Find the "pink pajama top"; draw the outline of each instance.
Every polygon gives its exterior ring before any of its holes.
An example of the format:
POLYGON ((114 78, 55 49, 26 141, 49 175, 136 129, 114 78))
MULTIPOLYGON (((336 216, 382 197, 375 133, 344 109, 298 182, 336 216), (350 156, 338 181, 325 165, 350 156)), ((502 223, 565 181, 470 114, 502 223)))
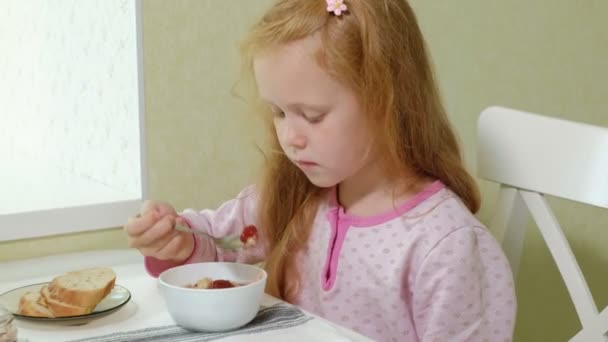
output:
MULTIPOLYGON (((297 297, 293 304, 336 323, 354 330, 377 341, 484 341, 499 342, 512 341, 515 320, 516 304, 512 274, 507 260, 498 244, 491 234, 470 212, 457 195, 437 180, 411 199, 385 214, 369 217, 359 217, 348 214, 337 204, 335 188, 330 192, 318 209, 307 246, 296 257, 300 280, 297 297)), ((203 230, 219 237, 239 233, 246 225, 255 224, 257 196, 253 188, 249 187, 217 209, 197 211, 188 208, 181 214, 194 229, 203 230)), ((197 237, 194 251, 186 263, 209 261, 234 261, 252 263, 264 260, 264 240, 263 227, 258 227, 260 241, 255 247, 239 252, 225 252, 216 248, 211 240, 197 237)), ((154 276, 178 264, 147 257, 145 262, 148 272, 154 276)))

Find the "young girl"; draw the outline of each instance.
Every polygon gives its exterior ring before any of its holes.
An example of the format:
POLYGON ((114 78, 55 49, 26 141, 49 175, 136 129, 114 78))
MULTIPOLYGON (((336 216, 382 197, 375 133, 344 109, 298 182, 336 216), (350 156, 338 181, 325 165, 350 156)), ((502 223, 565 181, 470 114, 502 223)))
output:
POLYGON ((512 277, 508 263, 495 239, 473 215, 479 208, 479 192, 471 176, 465 171, 457 142, 441 104, 421 33, 411 7, 403 0, 279 0, 254 27, 243 45, 244 59, 255 77, 257 93, 270 129, 272 149, 266 158, 264 180, 215 210, 186 210, 179 214, 170 205, 160 202, 146 202, 139 216, 126 224, 130 244, 145 254, 147 270, 154 276, 168 268, 185 263, 222 260, 248 262, 264 261, 269 275, 266 292, 379 341, 511 341, 514 326, 515 302, 512 277), (254 225, 258 228, 258 244, 233 253, 217 247, 212 240, 172 230, 177 221, 219 237, 240 233, 245 226, 254 225))

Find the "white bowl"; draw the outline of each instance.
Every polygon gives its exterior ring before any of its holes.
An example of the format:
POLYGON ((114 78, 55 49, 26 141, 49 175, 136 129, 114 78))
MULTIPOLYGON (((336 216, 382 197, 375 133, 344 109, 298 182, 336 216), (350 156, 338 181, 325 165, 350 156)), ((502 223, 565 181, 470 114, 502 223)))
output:
POLYGON ((187 329, 195 331, 210 331, 215 332, 236 329, 248 323, 255 317, 259 310, 266 283, 267 275, 264 270, 253 265, 225 262, 213 262, 209 263, 197 263, 184 265, 168 269, 159 275, 159 289, 166 303, 169 312, 176 324, 187 329), (247 285, 223 289, 195 289, 183 287, 188 284, 192 284, 205 277, 233 281, 247 285))

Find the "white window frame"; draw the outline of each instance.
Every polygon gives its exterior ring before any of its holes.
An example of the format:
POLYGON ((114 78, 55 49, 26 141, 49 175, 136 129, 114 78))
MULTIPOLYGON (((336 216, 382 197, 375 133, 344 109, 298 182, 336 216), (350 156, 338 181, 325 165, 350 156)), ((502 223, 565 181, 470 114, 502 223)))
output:
POLYGON ((140 152, 141 190, 139 199, 53 209, 0 215, 0 241, 7 241, 98 230, 122 226, 130 216, 134 215, 139 209, 143 200, 147 197, 147 179, 146 166, 144 80, 143 69, 143 44, 142 21, 142 9, 141 0, 135 0, 135 21, 137 53, 138 92, 140 152))

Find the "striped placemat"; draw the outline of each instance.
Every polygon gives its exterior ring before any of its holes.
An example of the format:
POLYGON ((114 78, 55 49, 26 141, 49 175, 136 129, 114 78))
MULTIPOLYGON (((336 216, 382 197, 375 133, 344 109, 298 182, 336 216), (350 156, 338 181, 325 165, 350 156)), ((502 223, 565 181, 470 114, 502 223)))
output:
POLYGON ((175 325, 153 327, 131 331, 114 333, 100 336, 71 341, 73 342, 112 342, 116 341, 167 342, 202 341, 211 341, 231 336, 256 334, 273 330, 289 328, 304 324, 314 318, 305 315, 301 310, 294 306, 284 303, 279 303, 271 306, 262 308, 254 319, 248 324, 236 330, 221 332, 196 332, 190 331, 175 325))

